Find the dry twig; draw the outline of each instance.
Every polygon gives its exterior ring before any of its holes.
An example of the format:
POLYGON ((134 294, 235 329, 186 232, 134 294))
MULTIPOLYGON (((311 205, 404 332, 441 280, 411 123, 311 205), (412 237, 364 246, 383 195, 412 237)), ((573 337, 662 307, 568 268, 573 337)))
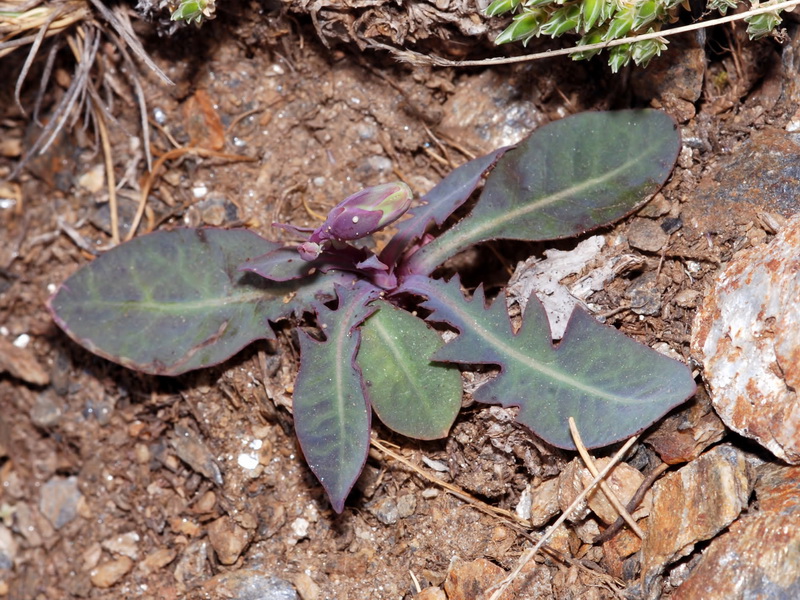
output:
POLYGON ((521 556, 515 569, 503 580, 489 589, 496 588, 492 594, 489 600, 498 600, 511 583, 516 579, 527 564, 533 558, 555 531, 559 527, 594 488, 617 464, 637 440, 639 436, 633 436, 622 446, 609 463, 575 499, 554 524, 548 528, 539 541, 534 547, 525 551, 521 556))
MULTIPOLYGON (((643 538, 644 534, 623 504, 613 492, 605 481, 601 480, 599 483, 600 488, 617 511, 620 516, 624 519, 639 538, 643 538)), ((595 478, 599 471, 583 443, 573 417, 569 417, 569 427, 579 453, 587 468, 595 478)))

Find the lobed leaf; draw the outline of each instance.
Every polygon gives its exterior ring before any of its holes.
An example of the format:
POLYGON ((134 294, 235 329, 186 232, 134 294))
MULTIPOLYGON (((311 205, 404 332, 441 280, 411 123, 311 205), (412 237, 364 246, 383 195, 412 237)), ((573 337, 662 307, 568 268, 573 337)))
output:
POLYGON ((514 334, 507 314, 505 295, 486 307, 483 291, 479 287, 471 301, 465 300, 456 277, 449 284, 417 276, 407 282, 406 289, 427 297, 422 306, 434 312, 427 318, 454 326, 461 335, 433 355, 433 359, 464 364, 492 364, 500 366, 500 374, 472 394, 477 401, 519 407, 518 420, 547 442, 560 448, 575 449, 566 421, 572 415, 581 426, 583 440, 587 447, 602 447, 638 433, 694 394, 695 386, 690 370, 683 364, 634 341, 615 329, 601 324, 579 308, 573 312, 562 340, 557 347, 552 345, 547 318, 542 305, 534 295, 529 299, 520 330, 514 334))
POLYGON ((198 229, 176 229, 138 237, 107 252, 72 275, 49 301, 49 307, 58 325, 74 340, 96 354, 130 368, 157 375, 173 375, 222 362, 256 339, 275 338, 268 321, 288 316, 316 298, 333 298, 334 279, 306 279, 301 287, 295 284, 276 284, 236 269, 240 263, 280 246, 246 230, 198 229))
POLYGON ((293 394, 293 410, 296 433, 307 462, 325 489, 336 512, 341 513, 347 496, 363 468, 369 447, 371 412, 364 392, 361 374, 355 360, 360 340, 358 325, 376 309, 367 305, 380 294, 380 290, 369 284, 359 282, 349 287, 337 286, 339 305, 336 310, 329 309, 321 303, 317 303, 318 318, 326 336, 326 341, 318 341, 300 331, 301 363, 293 394))
POLYGON ((487 179, 482 195, 472 212, 455 226, 415 253, 403 268, 403 273, 429 274, 446 259, 473 244, 492 239, 547 240, 574 236, 620 219, 638 208, 656 192, 670 174, 680 149, 680 138, 675 122, 665 113, 650 109, 583 113, 551 123, 538 129, 528 138, 501 158, 487 179))
POLYGON ((372 407, 383 423, 395 431, 412 438, 428 440, 446 437, 461 407, 462 387, 460 372, 451 365, 431 362, 430 357, 444 345, 442 338, 419 318, 384 301, 377 301, 372 304, 378 309, 360 328, 362 337, 357 359, 364 378, 366 392, 372 407))

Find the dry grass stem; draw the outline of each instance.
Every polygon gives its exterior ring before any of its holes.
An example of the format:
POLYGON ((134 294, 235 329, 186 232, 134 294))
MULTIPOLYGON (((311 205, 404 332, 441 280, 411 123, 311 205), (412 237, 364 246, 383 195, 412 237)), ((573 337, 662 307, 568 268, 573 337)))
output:
POLYGON ((596 49, 600 50, 635 42, 669 37, 680 34, 731 22, 739 21, 749 17, 774 11, 789 10, 800 4, 800 0, 788 0, 777 4, 763 5, 744 12, 675 28, 618 39, 605 42, 577 46, 512 57, 500 57, 478 60, 469 60, 459 61, 446 59, 435 55, 424 54, 409 50, 399 49, 389 45, 373 41, 369 42, 372 47, 384 49, 393 54, 398 60, 420 66, 458 67, 477 66, 487 66, 520 63, 560 56, 564 56, 596 49))
MULTIPOLYGON (((602 491, 620 515, 641 540, 645 535, 626 508, 604 480, 601 480, 599 484, 602 491)), ((587 468, 595 478, 599 472, 593 460, 582 441, 581 437, 573 417, 569 417, 569 427, 579 453, 587 468)))
POLYGON ((90 0, 92 4, 104 18, 120 36, 137 56, 157 75, 166 83, 170 85, 175 85, 169 78, 155 63, 149 56, 144 49, 133 31, 131 23, 127 13, 124 7, 119 7, 113 12, 108 8, 99 0, 90 0))
POLYGON ((26 78, 32 64, 46 35, 52 24, 61 15, 61 7, 54 10, 46 22, 41 26, 32 43, 28 54, 16 82, 14 96, 17 105, 22 115, 27 117, 27 113, 24 108, 21 102, 21 91, 23 83, 26 78))
POLYGON ((304 208, 309 215, 310 216, 315 219, 324 222, 327 218, 327 216, 316 211, 312 209, 308 203, 305 195, 301 195, 301 200, 304 208))
POLYGON ((555 523, 548 528, 534 547, 525 551, 520 557, 514 570, 504 579, 487 590, 495 589, 489 600, 498 600, 508 587, 519 575, 528 562, 535 557, 538 552, 555 531, 582 502, 585 498, 604 477, 611 471, 638 439, 638 436, 632 436, 613 457, 607 466, 599 472, 585 489, 579 494, 568 508, 562 514, 555 523))
MULTIPOLYGON (((661 463, 644 480, 628 504, 627 509, 629 512, 635 510, 639 505, 648 491, 654 483, 665 471, 669 469, 670 465, 666 463, 661 463)), ((614 537, 621 528, 625 521, 621 516, 616 521, 607 528, 592 541, 595 545, 604 543, 614 537)))
POLYGON ((95 114, 95 121, 98 128, 102 146, 104 157, 107 185, 108 189, 111 226, 112 244, 117 246, 120 242, 119 228, 118 207, 114 167, 108 131, 102 114, 95 114))
MULTIPOLYGON (((29 150, 15 166, 8 179, 14 179, 31 158, 38 154, 43 154, 50 146, 68 121, 74 107, 78 101, 85 93, 90 71, 100 44, 100 36, 98 31, 92 27, 86 27, 85 40, 81 51, 75 55, 80 57, 71 81, 64 95, 55 108, 48 122, 29 150)), ((77 52, 74 41, 72 41, 73 52, 77 52)), ((38 112, 38 105, 33 113, 38 112)))
MULTIPOLYGON (((70 0, 62 2, 45 2, 36 0, 23 2, 8 2, 0 4, 0 59, 18 48, 30 44, 35 46, 25 63, 31 61, 43 39, 60 34, 75 24, 90 18, 91 14, 88 3, 83 0, 70 0), (36 34, 21 35, 36 31, 36 34)), ((23 74, 28 69, 23 68, 23 74)))
POLYGON ((117 36, 109 33, 108 36, 120 52, 124 62, 128 68, 128 80, 133 86, 139 108, 142 137, 142 143, 148 172, 153 171, 153 160, 149 142, 150 138, 150 131, 145 94, 138 71, 123 41, 117 36))
POLYGON ((495 516, 500 516, 513 522, 529 528, 530 523, 513 512, 508 510, 491 506, 472 496, 460 488, 430 475, 412 462, 401 455, 388 448, 382 440, 373 437, 370 441, 373 446, 382 452, 406 466, 423 478, 441 488, 485 513, 495 516))

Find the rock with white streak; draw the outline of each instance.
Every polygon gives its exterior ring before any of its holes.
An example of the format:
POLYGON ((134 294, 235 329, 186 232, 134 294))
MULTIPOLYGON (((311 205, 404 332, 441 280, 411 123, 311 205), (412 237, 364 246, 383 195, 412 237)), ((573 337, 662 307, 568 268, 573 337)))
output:
POLYGON ((690 600, 696 598, 707 600, 730 600, 750 598, 794 599, 800 597, 800 553, 795 549, 800 548, 800 468, 768 464, 762 467, 755 490, 759 503, 759 510, 740 519, 723 535, 716 538, 706 550, 700 562, 685 581, 672 596, 673 600, 690 600))
POLYGON ((693 325, 692 352, 702 363, 715 410, 728 427, 766 447, 777 457, 792 464, 800 464, 800 342, 800 214, 791 219, 770 244, 754 247, 737 255, 720 274, 714 287, 705 299, 693 325))
POLYGON ((654 484, 652 508, 642 548, 642 582, 646 590, 652 591, 658 584, 658 579, 665 566, 691 553, 698 542, 711 539, 735 520, 746 506, 754 486, 755 472, 745 453, 730 445, 725 444, 712 449, 676 472, 667 474, 654 484))

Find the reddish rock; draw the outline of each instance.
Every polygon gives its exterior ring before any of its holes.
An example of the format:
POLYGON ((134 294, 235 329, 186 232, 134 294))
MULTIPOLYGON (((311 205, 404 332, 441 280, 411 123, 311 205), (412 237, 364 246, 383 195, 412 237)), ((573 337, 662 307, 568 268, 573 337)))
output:
POLYGON ((559 509, 558 499, 559 479, 554 478, 544 482, 535 489, 531 499, 530 516, 531 523, 533 527, 542 527, 558 513, 559 509))
POLYGON ((627 234, 629 246, 646 252, 657 253, 665 246, 669 239, 669 237, 659 225, 657 222, 650 219, 637 218, 631 222, 627 234))
MULTIPOLYGON (((566 511, 575 499, 592 481, 594 477, 584 465, 582 461, 576 458, 560 475, 559 502, 561 511, 566 511)), ((605 479, 606 483, 624 506, 629 502, 644 480, 644 476, 637 470, 626 463, 620 463, 614 467, 605 479)), ((618 518, 619 514, 598 485, 587 497, 586 503, 580 505, 568 519, 575 521, 581 520, 587 515, 586 507, 593 512, 606 524, 611 524, 618 518)), ((646 515, 649 509, 650 499, 649 494, 634 513, 634 518, 638 518, 646 515)), ((602 458, 595 461, 598 471, 603 470, 612 459, 602 458)))
POLYGON ((18 347, 1 335, 0 336, 0 372, 7 372, 13 376, 37 386, 44 386, 50 383, 50 378, 48 374, 38 362, 32 352, 25 348, 18 347))
POLYGON ((148 554, 140 564, 139 568, 148 573, 155 571, 162 568, 172 562, 176 558, 177 554, 175 550, 171 548, 161 548, 148 554))
POLYGON ((651 589, 666 565, 691 553, 696 543, 712 538, 735 520, 746 506, 753 489, 755 474, 744 453, 732 446, 726 444, 714 448, 676 472, 666 475, 655 484, 653 490, 653 503, 642 548, 642 573, 644 588, 651 589))
POLYGON ((224 516, 212 522, 208 525, 208 538, 220 562, 225 565, 230 565, 236 562, 242 552, 250 542, 250 532, 236 524, 230 517, 224 516))
POLYGON ((756 494, 759 500, 759 512, 742 518, 731 526, 730 531, 713 541, 689 577, 672 596, 673 600, 692 600, 699 597, 705 600, 731 600, 749 598, 800 598, 800 523, 800 468, 767 465, 756 486, 756 494))
POLYGON ((413 598, 416 600, 447 600, 447 597, 445 593, 441 588, 437 587, 430 587, 423 590, 413 598))
MULTIPOLYGON (((451 565, 445 581, 444 587, 448 600, 484 600, 490 598, 492 591, 485 593, 489 588, 503 580, 508 574, 505 570, 485 559, 480 558, 470 562, 455 560, 451 565)), ((500 596, 500 600, 528 600, 553 597, 551 574, 548 568, 531 560, 520 573, 504 593, 500 596)))
POLYGON ((643 441, 653 449, 665 463, 672 465, 685 463, 695 459, 710 446, 722 439, 726 431, 725 426, 713 410, 710 399, 703 387, 699 387, 697 393, 684 408, 672 414, 661 422, 656 429, 646 436, 643 441))
POLYGON ((122 579, 133 568, 134 562, 128 556, 123 556, 119 558, 102 564, 91 572, 91 581, 94 586, 100 588, 108 588, 114 585, 122 579))
POLYGON ((800 464, 800 403, 796 394, 800 386, 800 215, 791 219, 770 244, 759 246, 737 255, 722 272, 697 315, 693 326, 692 353, 702 361, 714 408, 728 427, 757 441, 781 459, 793 464, 800 464))

